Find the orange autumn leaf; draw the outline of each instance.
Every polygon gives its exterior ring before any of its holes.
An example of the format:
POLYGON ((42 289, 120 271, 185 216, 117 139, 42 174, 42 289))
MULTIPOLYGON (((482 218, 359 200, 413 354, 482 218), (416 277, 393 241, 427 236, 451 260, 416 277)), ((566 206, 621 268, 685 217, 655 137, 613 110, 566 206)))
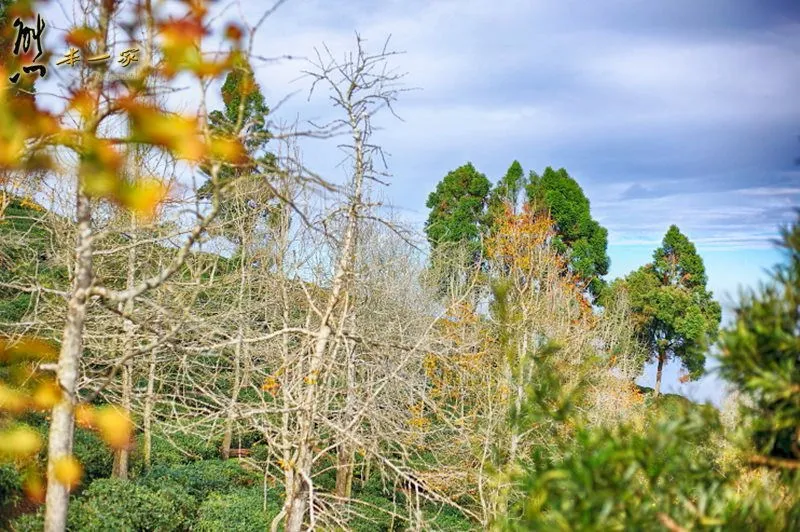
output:
POLYGON ((206 15, 208 11, 207 5, 207 0, 182 0, 189 8, 189 14, 194 17, 198 19, 202 18, 206 15))
POLYGON ((226 60, 218 61, 206 61, 202 60, 194 65, 190 65, 187 69, 195 73, 199 77, 203 77, 214 78, 219 76, 230 68, 230 61, 226 60))
POLYGON ((224 33, 226 39, 234 41, 238 41, 242 39, 244 33, 240 26, 231 23, 226 26, 224 33))
POLYGON ((25 477, 22 484, 23 492, 30 501, 40 504, 45 502, 46 488, 42 478, 38 473, 30 472, 25 477))
POLYGON ((161 67, 163 72, 167 77, 171 77, 184 70, 193 71, 204 62, 200 49, 200 40, 207 32, 198 18, 186 18, 181 20, 167 22, 159 26, 163 55, 163 59, 161 67))
POLYGON ((176 157, 195 162, 203 158, 206 152, 206 147, 200 138, 198 124, 196 118, 167 113, 158 108, 127 101, 123 106, 128 112, 133 128, 133 141, 147 143, 163 146, 170 150, 176 157))
POLYGON ((74 92, 69 101, 69 109, 77 111, 83 119, 89 119, 95 111, 97 100, 95 96, 89 91, 85 89, 81 89, 74 92))
POLYGON ((72 489, 79 484, 82 474, 82 468, 77 459, 73 456, 65 456, 55 460, 53 467, 53 471, 56 479, 61 483, 68 487, 68 489, 72 489))
POLYGON ((273 376, 268 376, 264 381, 260 389, 269 393, 274 395, 274 394, 280 386, 280 384, 277 379, 273 376))
POLYGON ((95 29, 85 26, 81 26, 70 29, 65 38, 66 44, 79 48, 84 48, 91 42, 101 37, 100 33, 95 29))
POLYGON ((113 406, 106 406, 96 410, 95 415, 94 426, 98 429, 103 440, 110 446, 115 449, 123 449, 129 446, 133 431, 133 425, 128 413, 121 409, 113 406))
POLYGON ((159 27, 163 47, 168 50, 174 49, 180 47, 195 46, 199 45, 200 39, 207 33, 200 20, 196 18, 186 18, 179 20, 175 20, 160 24, 159 27))
POLYGON ((22 130, 18 129, 11 131, 7 131, 5 135, 0 135, 0 168, 13 168, 18 165, 23 155, 25 144, 25 137, 22 130))
POLYGON ((34 5, 32 1, 29 0, 25 1, 19 1, 10 3, 6 14, 7 20, 12 20, 18 17, 21 18, 31 18, 35 17, 34 5))
POLYGON ((94 424, 94 411, 91 406, 84 404, 78 404, 74 409, 74 413, 75 421, 77 425, 83 428, 91 428, 94 424))

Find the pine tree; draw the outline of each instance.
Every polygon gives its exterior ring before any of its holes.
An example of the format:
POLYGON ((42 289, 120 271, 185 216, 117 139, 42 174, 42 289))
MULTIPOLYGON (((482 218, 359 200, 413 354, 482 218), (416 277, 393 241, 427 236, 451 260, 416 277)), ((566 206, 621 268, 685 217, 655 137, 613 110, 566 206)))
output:
MULTIPOLYGON (((264 175, 276 167, 274 154, 265 150, 270 138, 267 119, 269 109, 251 67, 245 60, 241 61, 228 73, 221 88, 221 94, 224 105, 223 110, 215 110, 209 113, 209 124, 212 136, 238 136, 245 139, 243 144, 248 156, 246 165, 226 165, 219 169, 216 186, 220 187, 238 181, 238 192, 228 196, 228 200, 220 207, 220 219, 225 221, 242 217, 243 213, 250 213, 250 225, 255 224, 258 220, 275 216, 273 205, 275 198, 264 175)), ((200 198, 211 198, 214 185, 210 179, 198 190, 200 198)), ((241 246, 241 240, 236 231, 223 230, 224 236, 241 246)), ((210 168, 201 168, 209 176, 210 168)))
POLYGON ((465 244, 469 249, 470 256, 475 262, 479 258, 481 247, 481 237, 485 227, 485 212, 491 185, 485 175, 477 171, 470 162, 448 173, 437 185, 436 190, 429 195, 426 205, 431 210, 424 230, 434 252, 442 243, 465 244))
POLYGON ((582 279, 587 290, 597 297, 605 286, 600 276, 607 275, 610 262, 607 252, 607 230, 591 217, 590 203, 579 184, 562 168, 557 171, 548 166, 540 176, 532 172, 526 190, 529 202, 538 210, 547 210, 556 223, 557 237, 552 241, 557 250, 569 260, 570 269, 582 279))
POLYGON ((628 294, 637 324, 638 334, 650 351, 650 357, 658 362, 656 378, 655 395, 659 394, 664 363, 671 358, 678 358, 689 373, 690 378, 697 378, 703 373, 705 365, 705 352, 716 337, 721 317, 721 308, 706 288, 707 280, 703 262, 694 245, 676 226, 672 224, 662 242, 662 246, 653 253, 654 261, 629 274, 627 278, 615 284, 614 289, 624 289, 628 294))

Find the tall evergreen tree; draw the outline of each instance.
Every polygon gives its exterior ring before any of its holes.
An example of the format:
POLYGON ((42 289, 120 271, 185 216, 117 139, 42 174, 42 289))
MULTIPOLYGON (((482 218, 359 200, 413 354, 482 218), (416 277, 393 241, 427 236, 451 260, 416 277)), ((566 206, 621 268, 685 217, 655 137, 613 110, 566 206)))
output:
POLYGON ((672 225, 667 232, 660 247, 653 254, 654 261, 633 272, 613 286, 614 290, 622 289, 627 292, 636 322, 638 334, 650 351, 650 358, 658 362, 655 390, 655 396, 659 394, 664 363, 671 358, 678 358, 692 379, 699 377, 704 371, 706 350, 716 338, 721 317, 721 309, 706 286, 707 280, 703 262, 694 245, 676 226, 672 225))
POLYGON ((526 189, 528 200, 535 209, 548 210, 555 223, 558 236, 552 241, 558 251, 568 258, 571 271, 584 280, 586 287, 593 296, 598 296, 604 285, 601 276, 607 274, 610 262, 607 252, 607 230, 591 217, 590 202, 579 185, 567 172, 564 168, 557 170, 547 167, 541 176, 532 172, 526 189))
MULTIPOLYGON (((267 125, 269 110, 251 67, 245 60, 241 60, 227 75, 221 89, 221 94, 224 106, 222 110, 215 110, 209 113, 209 125, 213 136, 233 136, 245 138, 244 147, 247 152, 247 164, 227 164, 218 172, 217 185, 222 186, 235 179, 239 179, 242 183, 243 194, 230 195, 228 200, 220 207, 220 217, 224 219, 238 216, 249 209, 253 214, 253 223, 274 213, 271 207, 274 197, 264 177, 265 173, 275 166, 275 157, 265 149, 271 137, 267 125)), ((209 179, 199 190, 200 196, 206 198, 211 197, 213 184, 209 179)), ((224 235, 240 244, 236 235, 231 233, 224 235)), ((208 169, 202 169, 208 174, 208 169)))
POLYGON ((477 171, 470 162, 448 173, 437 185, 436 189, 429 195, 426 205, 431 210, 425 226, 425 232, 433 250, 444 243, 462 243, 467 245, 474 261, 479 259, 481 244, 481 236, 485 226, 485 213, 491 185, 485 175, 477 171))
POLYGON ((511 207, 512 212, 516 214, 518 210, 521 193, 524 189, 526 182, 523 169, 519 162, 515 160, 508 169, 506 173, 498 182, 492 190, 489 197, 487 215, 487 224, 491 230, 497 223, 499 217, 504 216, 506 212, 506 204, 511 207))

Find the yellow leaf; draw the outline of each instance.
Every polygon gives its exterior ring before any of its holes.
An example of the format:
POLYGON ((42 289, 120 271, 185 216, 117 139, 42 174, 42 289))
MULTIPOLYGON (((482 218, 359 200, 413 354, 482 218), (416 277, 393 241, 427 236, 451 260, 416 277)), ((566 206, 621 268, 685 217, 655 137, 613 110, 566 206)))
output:
POLYGON ((37 408, 45 410, 53 407, 61 400, 61 391, 57 383, 51 379, 48 380, 41 382, 34 392, 33 395, 33 401, 37 408))
POLYGON ((22 458, 29 457, 38 453, 42 445, 41 439, 35 431, 26 427, 21 427, 0 432, 0 453, 17 459, 22 458))
POLYGON ((53 470, 56 478, 59 482, 65 485, 70 489, 74 488, 79 484, 82 474, 82 467, 76 458, 72 456, 66 456, 58 459, 54 462, 53 470))
POLYGON ((268 376, 264 381, 261 387, 262 391, 268 392, 272 394, 281 386, 274 376, 268 376))
POLYGON ((127 191, 122 199, 125 206, 148 220, 154 218, 158 205, 165 199, 167 192, 167 188, 162 183, 155 179, 144 179, 137 182, 131 189, 127 191))
POLYGON ((234 138, 216 137, 211 140, 210 151, 212 156, 215 160, 219 160, 233 164, 244 164, 247 160, 247 156, 241 142, 234 138))
POLYGON ((121 106, 127 110, 133 126, 135 141, 154 144, 166 147, 178 157, 196 162, 202 159, 206 153, 206 147, 199 137, 199 131, 197 120, 192 117, 169 114, 156 107, 148 106, 133 102, 122 102, 121 106))
POLYGON ((25 410, 28 406, 29 398, 24 394, 0 382, 0 410, 3 410, 15 413, 19 413, 25 410))
POLYGON ((11 363, 26 359, 39 360, 55 360, 58 356, 58 351, 50 344, 44 341, 34 338, 23 338, 15 341, 9 341, 0 339, 0 362, 11 363))
POLYGON ((81 89, 74 92, 69 102, 69 108, 78 112, 83 119, 88 120, 94 113, 96 109, 96 104, 97 98, 92 93, 85 89, 81 89))
POLYGON ((112 406, 108 406, 96 410, 94 423, 104 441, 113 448, 118 449, 127 448, 131 439, 133 428, 131 420, 127 412, 119 408, 112 406))

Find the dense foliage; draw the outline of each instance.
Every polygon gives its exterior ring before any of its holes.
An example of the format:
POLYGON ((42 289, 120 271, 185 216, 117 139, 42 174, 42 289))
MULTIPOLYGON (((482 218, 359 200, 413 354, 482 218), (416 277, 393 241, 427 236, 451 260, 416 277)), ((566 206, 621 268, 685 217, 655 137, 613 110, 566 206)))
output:
POLYGON ((590 203, 579 184, 567 172, 564 168, 557 170, 547 167, 541 175, 532 174, 526 189, 528 200, 538 209, 546 209, 556 223, 557 237, 552 240, 557 250, 568 258, 571 270, 585 282, 588 290, 595 296, 599 295, 604 285, 601 277, 607 274, 610 262, 607 252, 607 230, 591 217, 590 203))
POLYGON ((433 249, 445 243, 465 244, 474 261, 480 251, 480 242, 484 225, 484 213, 487 203, 491 185, 485 175, 477 171, 470 162, 448 173, 437 185, 436 188, 428 197, 426 204, 430 211, 425 228, 428 239, 433 249))
POLYGON ((721 308, 707 289, 707 278, 702 258, 698 255, 694 244, 673 224, 664 236, 662 244, 653 254, 653 262, 642 267, 616 283, 615 289, 625 291, 631 303, 639 335, 650 351, 650 356, 658 362, 656 382, 656 395, 659 391, 663 366, 670 358, 678 358, 688 373, 689 378, 697 378, 704 372, 706 353, 715 340, 721 318, 721 308))
POLYGON ((800 221, 784 230, 781 244, 785 257, 785 262, 776 266, 772 275, 772 280, 758 289, 745 293, 736 312, 735 325, 723 331, 720 344, 722 352, 720 373, 723 377, 733 384, 743 397, 744 414, 751 425, 752 439, 756 454, 753 459, 800 473, 800 221))

